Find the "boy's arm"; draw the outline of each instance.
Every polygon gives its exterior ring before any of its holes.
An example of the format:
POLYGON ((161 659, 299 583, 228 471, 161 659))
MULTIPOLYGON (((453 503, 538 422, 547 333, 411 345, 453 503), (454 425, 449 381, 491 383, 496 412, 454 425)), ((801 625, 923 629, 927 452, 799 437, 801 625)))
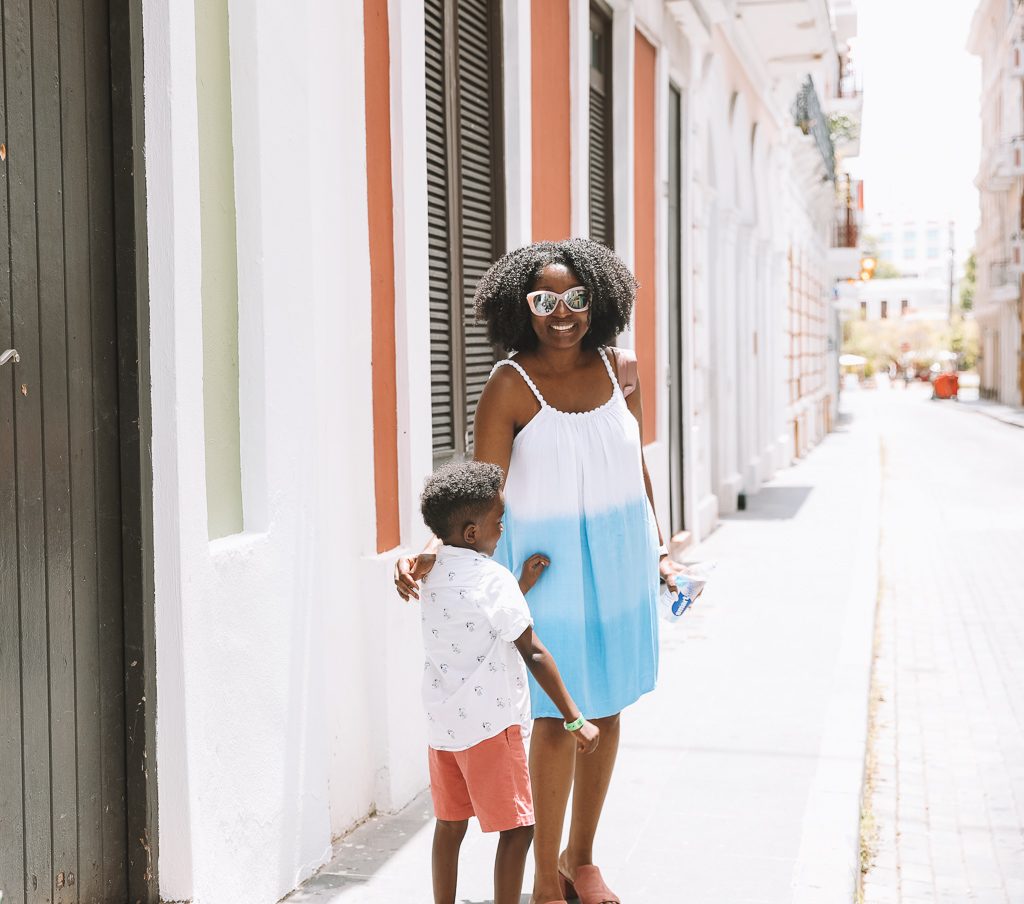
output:
MULTIPOLYGON (((530 625, 514 642, 534 678, 560 711, 565 721, 570 724, 584 717, 567 691, 553 657, 534 632, 530 625)), ((582 727, 574 732, 579 750, 589 754, 597 747, 599 732, 596 726, 584 720, 582 727)))

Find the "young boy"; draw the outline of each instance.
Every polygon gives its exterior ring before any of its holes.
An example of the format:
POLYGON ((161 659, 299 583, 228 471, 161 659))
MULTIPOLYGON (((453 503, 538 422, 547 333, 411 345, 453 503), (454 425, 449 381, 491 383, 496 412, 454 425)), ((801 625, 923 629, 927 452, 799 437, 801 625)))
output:
POLYGON ((527 853, 533 837, 534 816, 530 780, 523 738, 528 731, 530 712, 526 667, 558 707, 581 752, 590 753, 597 747, 599 730, 584 719, 565 688, 553 659, 534 633, 525 595, 550 563, 541 553, 528 558, 519 580, 491 558, 503 530, 502 469, 492 464, 469 462, 442 467, 427 481, 420 503, 425 523, 443 543, 420 594, 425 654, 423 696, 428 721, 431 792, 437 820, 431 856, 435 904, 451 904, 455 901, 459 851, 470 817, 476 815, 483 832, 500 832, 495 865, 495 904, 519 904, 527 853))

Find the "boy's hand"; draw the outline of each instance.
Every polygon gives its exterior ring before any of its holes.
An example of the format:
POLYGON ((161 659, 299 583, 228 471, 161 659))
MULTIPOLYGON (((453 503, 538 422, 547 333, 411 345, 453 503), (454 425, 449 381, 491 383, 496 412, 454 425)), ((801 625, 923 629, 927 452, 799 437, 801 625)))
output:
POLYGON ((587 754, 593 753, 597 748, 599 741, 600 732, 599 728, 588 721, 585 721, 582 727, 573 733, 577 744, 577 752, 587 754))
POLYGON ((524 595, 532 588, 543 573, 550 564, 550 560, 547 556, 538 553, 531 556, 524 562, 519 580, 519 585, 521 590, 524 595))

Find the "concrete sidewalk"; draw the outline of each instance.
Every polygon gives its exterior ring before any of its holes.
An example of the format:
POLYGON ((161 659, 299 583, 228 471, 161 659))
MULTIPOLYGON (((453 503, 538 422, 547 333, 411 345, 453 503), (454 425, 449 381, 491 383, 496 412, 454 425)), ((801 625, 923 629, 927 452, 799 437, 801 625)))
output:
MULTIPOLYGON (((687 901, 697 904, 812 901, 828 904, 853 901, 859 869, 859 815, 876 587, 879 485, 879 443, 870 394, 852 393, 836 432, 801 464, 784 472, 690 554, 693 560, 719 563, 708 590, 682 625, 663 630, 660 687, 624 714, 623 743, 595 854, 609 883, 628 904, 687 901)), ((425 794, 399 814, 374 818, 337 844, 333 862, 286 900, 321 904, 430 903, 430 804, 425 794)), ((494 840, 473 829, 464 844, 459 900, 463 904, 490 902, 494 840)))
POLYGON ((1014 407, 990 400, 979 399, 962 402, 962 406, 967 410, 982 414, 1011 426, 1024 427, 1024 408, 1014 407))

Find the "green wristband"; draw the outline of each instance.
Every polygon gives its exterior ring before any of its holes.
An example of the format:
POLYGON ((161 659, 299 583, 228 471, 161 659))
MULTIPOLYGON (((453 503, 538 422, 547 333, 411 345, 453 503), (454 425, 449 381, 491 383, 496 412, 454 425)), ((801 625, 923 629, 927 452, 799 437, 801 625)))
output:
POLYGON ((574 732, 580 729, 584 724, 586 720, 583 716, 581 716, 572 722, 563 722, 564 729, 570 732, 574 732))

